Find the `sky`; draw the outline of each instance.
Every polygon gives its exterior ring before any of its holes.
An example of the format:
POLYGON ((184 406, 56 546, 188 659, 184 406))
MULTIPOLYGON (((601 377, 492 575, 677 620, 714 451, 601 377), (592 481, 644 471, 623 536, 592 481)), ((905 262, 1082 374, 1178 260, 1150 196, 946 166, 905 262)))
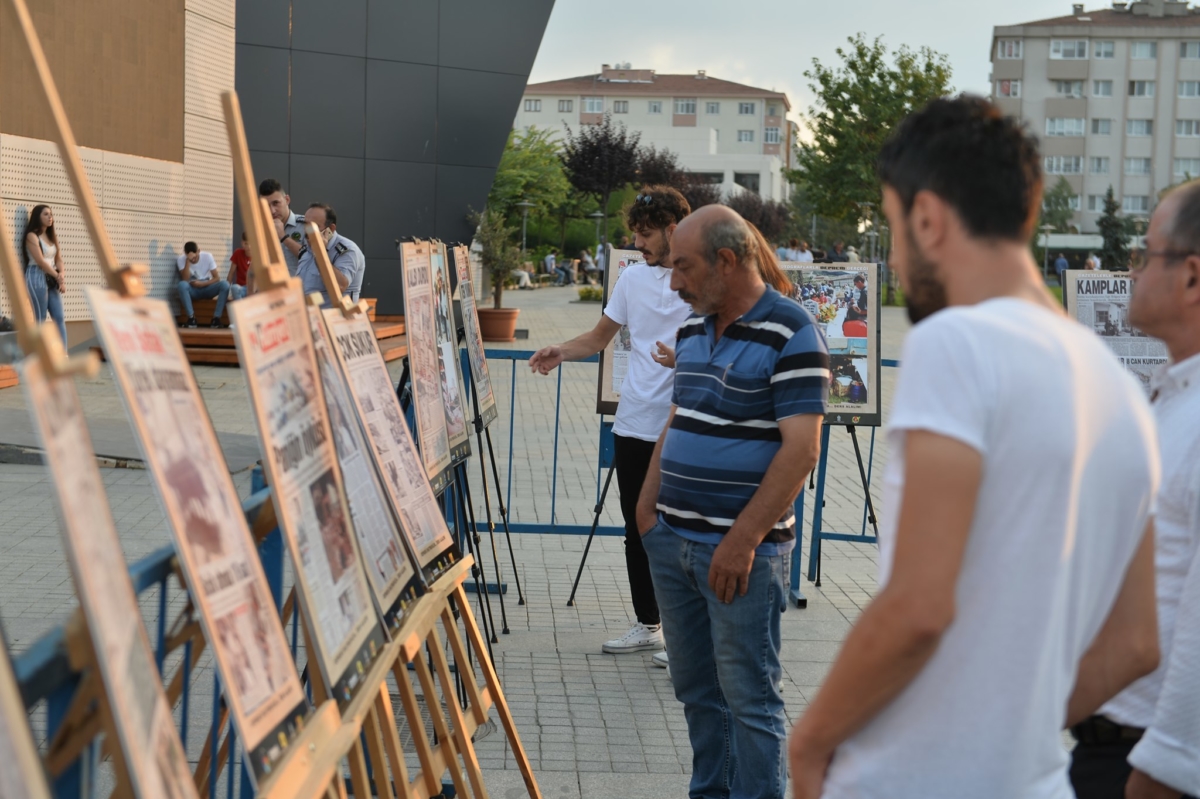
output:
MULTIPOLYGON (((804 74, 815 58, 827 66, 840 62, 835 50, 859 31, 871 39, 881 35, 890 52, 903 44, 915 49, 925 45, 948 56, 953 72, 951 85, 957 90, 988 94, 990 68, 989 51, 993 27, 1070 14, 1072 3, 1061 0, 854 0, 821 3, 814 0, 658 0, 607 0, 603 2, 556 0, 531 76, 530 83, 597 73, 601 64, 630 63, 633 68, 650 68, 662 73, 693 73, 704 68, 710 76, 787 93, 794 121, 807 111, 814 98, 804 74)), ((1088 9, 1110 6, 1089 1, 1088 9)))

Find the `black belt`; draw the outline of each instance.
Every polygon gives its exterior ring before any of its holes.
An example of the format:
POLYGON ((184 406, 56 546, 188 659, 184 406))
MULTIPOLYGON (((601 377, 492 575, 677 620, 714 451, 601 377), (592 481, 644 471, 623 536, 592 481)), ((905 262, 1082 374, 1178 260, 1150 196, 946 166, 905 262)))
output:
POLYGON ((1094 715, 1071 727, 1072 734, 1081 745, 1108 745, 1120 743, 1135 743, 1140 740, 1145 732, 1144 728, 1140 728, 1122 725, 1112 721, 1104 716, 1094 715))

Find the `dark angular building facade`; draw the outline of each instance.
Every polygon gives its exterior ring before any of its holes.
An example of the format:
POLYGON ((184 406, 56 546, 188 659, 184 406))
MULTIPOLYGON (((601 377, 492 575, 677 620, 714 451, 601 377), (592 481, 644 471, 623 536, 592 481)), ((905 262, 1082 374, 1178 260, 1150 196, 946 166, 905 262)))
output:
POLYGON ((407 236, 436 237, 449 242, 468 241, 473 233, 466 214, 482 209, 554 3, 549 0, 238 0, 236 26, 236 80, 256 177, 276 177, 286 188, 298 213, 315 201, 328 202, 338 211, 338 230, 360 245, 368 262, 362 295, 379 299, 379 313, 403 313, 395 240, 407 236))

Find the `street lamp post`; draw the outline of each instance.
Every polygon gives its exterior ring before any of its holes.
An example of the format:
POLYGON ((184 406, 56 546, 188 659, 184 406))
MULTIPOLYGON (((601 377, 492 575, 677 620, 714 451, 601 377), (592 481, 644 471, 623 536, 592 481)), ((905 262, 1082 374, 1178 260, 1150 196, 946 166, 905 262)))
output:
POLYGON ((1048 279, 1049 274, 1048 265, 1048 258, 1049 250, 1048 241, 1050 233, 1054 230, 1054 225, 1046 224, 1039 228, 1043 231, 1044 239, 1043 237, 1044 264, 1043 269, 1045 278, 1048 279))
POLYGON ((527 201, 522 201, 515 204, 515 206, 522 209, 522 246, 521 251, 523 259, 526 252, 526 240, 527 220, 529 209, 535 207, 535 204, 527 201))

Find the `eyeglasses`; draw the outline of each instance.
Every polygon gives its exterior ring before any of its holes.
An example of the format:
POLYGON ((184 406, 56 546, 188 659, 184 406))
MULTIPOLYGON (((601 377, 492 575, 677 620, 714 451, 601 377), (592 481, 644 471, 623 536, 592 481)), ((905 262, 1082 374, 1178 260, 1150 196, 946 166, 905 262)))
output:
POLYGON ((1174 262, 1196 254, 1190 251, 1170 250, 1153 251, 1140 248, 1132 253, 1130 266, 1132 271, 1139 272, 1144 270, 1148 265, 1150 260, 1156 257, 1161 257, 1168 263, 1174 262))
POLYGON ((651 194, 638 194, 635 198, 635 202, 640 203, 647 205, 651 204, 654 198, 651 194))

